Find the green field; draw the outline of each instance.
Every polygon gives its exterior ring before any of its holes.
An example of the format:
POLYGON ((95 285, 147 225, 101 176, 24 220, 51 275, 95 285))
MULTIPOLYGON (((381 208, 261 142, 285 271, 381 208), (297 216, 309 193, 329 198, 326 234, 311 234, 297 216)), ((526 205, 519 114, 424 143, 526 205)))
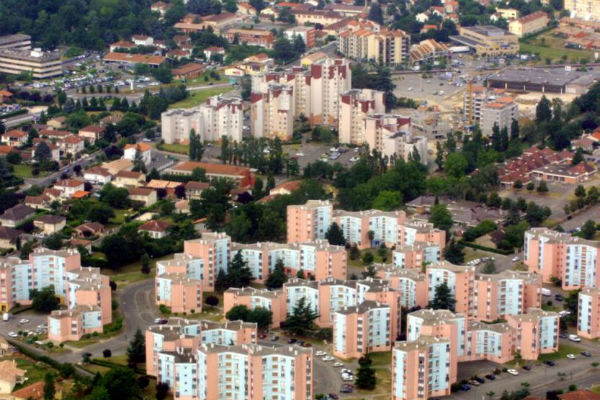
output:
POLYGON ((182 154, 188 154, 189 152, 189 147, 190 146, 177 143, 172 143, 174 144, 160 144, 158 147, 159 149, 164 151, 182 154))
POLYGON ((550 59, 554 62, 560 61, 577 62, 584 59, 592 60, 593 53, 588 51, 565 48, 564 45, 565 39, 552 35, 552 31, 548 31, 520 41, 520 49, 521 53, 531 53, 538 54, 544 62, 548 59, 550 59))
MULTIPOLYGON (((17 165, 13 165, 14 174, 19 177, 24 178, 29 178, 33 177, 32 172, 32 165, 19 164, 17 165)), ((43 177, 48 175, 49 174, 45 171, 40 171, 40 172, 37 177, 43 177)))
POLYGON ((372 391, 362 390, 357 390, 356 393, 360 395, 368 395, 373 399, 390 399, 391 379, 391 372, 390 367, 392 359, 392 352, 381 352, 379 353, 373 353, 369 354, 372 361, 372 367, 375 371, 377 380, 376 388, 372 391))
POLYGON ((200 90, 190 91, 188 98, 170 105, 169 108, 190 108, 198 105, 202 103, 210 97, 218 95, 232 90, 234 88, 230 86, 224 86, 222 87, 209 88, 200 90))
POLYGON ((573 354, 578 355, 583 349, 579 347, 568 345, 560 345, 558 351, 554 353, 540 355, 539 361, 556 360, 565 359, 567 354, 573 354))

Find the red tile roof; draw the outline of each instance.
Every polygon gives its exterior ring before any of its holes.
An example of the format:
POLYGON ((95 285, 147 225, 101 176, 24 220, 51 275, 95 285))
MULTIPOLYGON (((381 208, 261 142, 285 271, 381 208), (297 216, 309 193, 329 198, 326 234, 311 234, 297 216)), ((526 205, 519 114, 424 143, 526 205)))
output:
POLYGON ((138 230, 147 231, 158 232, 162 232, 166 231, 171 224, 167 223, 169 222, 154 220, 152 220, 145 223, 138 228, 138 230))

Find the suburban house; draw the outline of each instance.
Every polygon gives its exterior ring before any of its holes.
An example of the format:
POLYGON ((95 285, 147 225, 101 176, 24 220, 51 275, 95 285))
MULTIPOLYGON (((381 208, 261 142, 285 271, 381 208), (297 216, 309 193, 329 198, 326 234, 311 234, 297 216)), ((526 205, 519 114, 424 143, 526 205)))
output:
POLYGON ((138 230, 140 232, 145 232, 153 239, 162 239, 168 235, 168 228, 172 225, 167 222, 156 220, 150 220, 139 227, 138 230))
POLYGON ((48 214, 35 218, 33 222, 35 227, 41 230, 44 235, 50 235, 60 231, 66 226, 66 218, 62 216, 52 215, 48 214))
POLYGON ((19 130, 12 130, 5 133, 1 136, 1 142, 10 146, 17 147, 22 145, 27 142, 28 135, 26 132, 19 130))
POLYGON ((74 135, 70 135, 63 139, 60 144, 65 154, 69 154, 74 157, 85 150, 85 140, 78 136, 74 135))
POLYGON ((149 206, 157 202, 158 199, 156 191, 150 188, 142 187, 134 187, 129 190, 129 194, 128 198, 132 201, 140 202, 144 204, 144 206, 149 206))
POLYGON ((95 222, 86 222, 73 229, 73 231, 77 236, 82 237, 88 237, 101 235, 104 231, 105 227, 101 223, 95 222))
POLYGON ((25 205, 30 207, 34 209, 40 209, 49 210, 50 208, 50 204, 48 204, 52 201, 49 196, 42 194, 43 195, 35 196, 26 196, 24 202, 25 205))
POLYGON ((145 143, 137 143, 135 144, 129 144, 125 145, 123 158, 127 160, 134 161, 136 160, 136 155, 139 153, 140 158, 144 163, 146 165, 150 164, 151 160, 151 151, 152 147, 145 143))
POLYGON ((61 128, 62 130, 65 125, 66 121, 66 117, 64 116, 61 116, 50 119, 46 123, 50 128, 60 130, 61 128))
POLYGON ((16 229, 0 226, 0 248, 4 249, 8 249, 15 248, 17 239, 21 234, 22 232, 16 229))
POLYGON ((90 144, 94 144, 97 140, 101 138, 105 130, 105 127, 98 125, 90 125, 83 128, 78 131, 78 136, 82 138, 90 144))
POLYGON ((102 163, 102 167, 108 170, 109 173, 114 176, 115 175, 121 171, 126 170, 126 171, 130 171, 133 167, 133 163, 131 161, 124 159, 119 159, 109 162, 102 163))
POLYGON ((95 184, 103 185, 108 183, 112 181, 112 176, 109 171, 105 168, 97 166, 98 167, 93 167, 89 169, 84 172, 84 177, 85 181, 95 184))
POLYGON ((206 182, 192 181, 188 181, 185 185, 186 198, 191 199, 200 199, 202 192, 210 187, 210 184, 206 182))
POLYGON ((51 155, 50 159, 57 162, 60 161, 60 156, 61 154, 59 146, 53 143, 49 139, 35 138, 33 140, 33 145, 31 149, 31 157, 34 158, 38 147, 43 141, 49 147, 51 155))
POLYGON ((55 183, 54 188, 61 192, 61 197, 67 199, 73 197, 74 194, 78 192, 84 191, 85 182, 77 179, 65 179, 59 181, 55 183))
POLYGON ((146 178, 145 174, 141 173, 142 172, 128 171, 123 170, 115 174, 114 185, 118 187, 136 187, 141 184, 145 183, 146 178))
POLYGON ((19 225, 24 222, 35 214, 35 210, 23 204, 18 204, 6 210, 0 217, 0 224, 5 227, 9 227, 13 228, 19 225))
POLYGON ((15 386, 17 384, 25 382, 26 378, 26 371, 17 367, 17 364, 15 360, 7 360, 0 362, 0 394, 10 394, 15 386))

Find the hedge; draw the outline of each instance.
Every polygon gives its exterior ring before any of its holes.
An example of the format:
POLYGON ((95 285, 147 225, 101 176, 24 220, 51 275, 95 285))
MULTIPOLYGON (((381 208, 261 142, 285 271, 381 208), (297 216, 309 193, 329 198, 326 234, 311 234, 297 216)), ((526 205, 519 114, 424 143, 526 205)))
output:
POLYGON ((495 253, 503 255, 509 255, 515 253, 511 250, 505 250, 493 248, 481 245, 471 242, 464 241, 460 241, 460 243, 467 247, 471 247, 472 248, 495 253))

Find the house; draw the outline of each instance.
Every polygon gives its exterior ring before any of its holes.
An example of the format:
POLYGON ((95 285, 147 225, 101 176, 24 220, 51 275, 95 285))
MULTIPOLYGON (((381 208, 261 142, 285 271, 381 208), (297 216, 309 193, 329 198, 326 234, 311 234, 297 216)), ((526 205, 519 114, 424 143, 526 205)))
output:
POLYGON ((104 163, 102 165, 103 168, 107 169, 110 174, 114 176, 121 171, 128 171, 133 168, 133 164, 131 161, 124 159, 118 159, 113 161, 104 163))
POLYGON ((172 225, 167 222, 156 220, 152 220, 145 223, 138 228, 138 232, 145 232, 153 239, 162 239, 168 235, 168 228, 172 225))
POLYGON ((99 139, 101 138, 105 130, 105 126, 95 125, 89 125, 79 130, 78 133, 79 137, 83 138, 87 143, 93 144, 99 139))
POLYGON ((24 202, 25 205, 30 207, 34 209, 42 209, 49 210, 50 208, 50 204, 49 206, 50 201, 51 201, 49 197, 42 194, 43 195, 35 196, 26 196, 24 202))
POLYGON ((211 179, 216 178, 222 178, 231 179, 237 182, 240 187, 250 186, 254 185, 255 175, 255 170, 245 167, 221 164, 192 161, 184 161, 172 167, 168 170, 171 173, 179 175, 191 175, 195 168, 201 168, 205 170, 207 177, 211 179))
POLYGON ((33 222, 35 227, 41 230, 44 235, 50 235, 58 232, 62 230, 66 225, 66 218, 62 216, 53 215, 47 214, 36 218, 33 222))
POLYGON ((82 237, 89 237, 103 235, 105 228, 103 224, 95 222, 86 222, 74 228, 73 231, 77 236, 82 237))
POLYGON ((84 180, 93 184, 103 185, 108 183, 112 181, 112 176, 109 171, 105 168, 97 166, 98 167, 93 167, 89 169, 84 172, 84 180))
POLYGON ((58 162, 60 161, 60 155, 61 155, 59 146, 53 143, 49 139, 35 138, 33 140, 33 145, 31 151, 31 157, 35 159, 35 154, 38 147, 42 142, 46 143, 50 150, 51 156, 51 160, 58 162))
POLYGON ((0 90, 0 104, 6 102, 10 101, 13 95, 13 93, 7 90, 0 90))
POLYGON ((181 214, 189 214, 190 212, 189 200, 185 199, 181 199, 175 203, 175 209, 176 213, 181 214))
POLYGON ((121 112, 113 112, 112 114, 107 116, 103 118, 99 121, 100 125, 104 126, 111 125, 115 125, 119 123, 122 119, 123 117, 123 113, 121 112))
POLYGON ((186 198, 191 199, 200 199, 202 192, 210 187, 210 184, 206 182, 189 181, 185 184, 186 198))
POLYGON ((80 191, 84 191, 85 182, 81 180, 75 179, 65 179, 59 181, 54 184, 54 188, 61 192, 61 197, 67 199, 72 197, 75 193, 80 191))
POLYGON ((19 225, 24 222, 35 214, 35 210, 23 204, 18 204, 6 210, 0 217, 0 224, 4 227, 9 227, 13 228, 19 225))
POLYGON ((212 56, 215 55, 225 55, 225 49, 221 47, 211 46, 212 47, 205 48, 203 52, 205 56, 206 60, 211 60, 212 56))
POLYGON ((25 382, 26 378, 26 371, 17 367, 17 364, 15 360, 7 360, 0 362, 0 394, 10 394, 15 386, 17 384, 25 382))
MULTIPOLYGON (((39 381, 15 391, 11 393, 10 398, 12 400, 44 400, 44 381, 39 381)), ((55 399, 59 399, 62 398, 62 385, 56 382, 54 386, 55 386, 55 399)))
POLYGON ((48 199, 48 202, 58 201, 60 202, 63 200, 61 191, 55 188, 48 188, 44 190, 43 195, 44 196, 48 199))
POLYGON ((85 140, 78 136, 74 135, 70 135, 63 139, 62 143, 61 143, 64 150, 65 154, 69 154, 74 157, 78 154, 84 151, 85 147, 85 140))
POLYGON ((136 187, 144 183, 145 183, 146 178, 145 174, 139 172, 122 170, 118 172, 115 176, 114 182, 115 186, 120 187, 136 187))
POLYGON ((269 195, 273 196, 278 195, 288 195, 295 191, 299 189, 302 182, 302 181, 298 180, 295 180, 291 181, 285 182, 277 186, 270 190, 269 195))
POLYGON ((191 56, 191 48, 188 49, 190 50, 177 49, 171 50, 166 53, 167 58, 172 59, 170 60, 175 60, 179 61, 185 58, 187 58, 191 56))
POLYGON ((145 35, 133 35, 132 38, 132 42, 137 46, 151 46, 155 43, 153 37, 145 35))
POLYGON ((5 227, 0 227, 0 248, 4 249, 8 249, 15 248, 17 239, 22 232, 16 229, 5 227))
POLYGON ((123 158, 131 161, 135 162, 138 152, 142 161, 147 165, 151 163, 151 151, 152 147, 146 143, 138 143, 136 144, 129 144, 125 145, 123 158))
POLYGON ((253 6, 246 2, 242 2, 237 4, 237 14, 244 16, 256 16, 257 14, 256 10, 253 6))
POLYGON ((147 65, 153 68, 157 68, 165 62, 166 58, 162 56, 156 55, 138 54, 122 53, 114 52, 110 52, 104 56, 104 63, 112 63, 130 66, 134 66, 136 64, 142 64, 147 65))
POLYGON ((203 73, 204 69, 203 65, 199 63, 188 63, 180 67, 173 69, 172 68, 172 72, 174 79, 191 79, 199 77, 203 73))
POLYGON ((570 392, 563 394, 559 394, 558 397, 561 400, 600 400, 600 395, 590 390, 578 390, 570 392))
POLYGON ((19 130, 12 130, 3 134, 0 141, 4 144, 15 147, 18 147, 25 144, 27 142, 28 136, 26 132, 19 130))
POLYGON ((64 116, 59 116, 48 120, 46 124, 52 129, 58 129, 56 130, 62 129, 65 127, 66 121, 66 117, 64 116))
POLYGON ((17 151, 18 150, 14 147, 7 145, 0 145, 0 156, 4 156, 4 157, 13 152, 17 151))
POLYGON ((151 6, 151 11, 159 13, 163 18, 165 14, 172 6, 170 3, 166 3, 162 1, 154 2, 151 6))
POLYGON ((124 41, 123 40, 113 43, 109 46, 109 51, 112 52, 119 51, 135 49, 136 45, 128 41, 124 41))
POLYGON ((128 198, 132 201, 140 202, 144 204, 144 206, 149 206, 157 202, 158 197, 156 191, 150 188, 142 187, 135 187, 130 189, 128 198))

